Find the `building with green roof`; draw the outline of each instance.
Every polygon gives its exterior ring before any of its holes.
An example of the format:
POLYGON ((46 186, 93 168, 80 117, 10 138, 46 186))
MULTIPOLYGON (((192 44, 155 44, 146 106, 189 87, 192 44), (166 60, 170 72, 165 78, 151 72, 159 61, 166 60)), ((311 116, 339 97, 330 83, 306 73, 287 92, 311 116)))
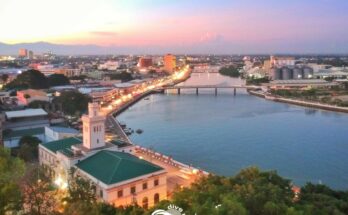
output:
POLYGON ((51 174, 54 175, 57 186, 66 188, 67 184, 68 173, 71 168, 77 168, 76 173, 92 182, 96 185, 96 194, 99 199, 117 206, 124 206, 136 203, 145 207, 150 207, 159 201, 167 198, 167 173, 163 168, 145 160, 139 158, 132 154, 134 151, 135 145, 124 141, 116 140, 108 142, 104 140, 105 135, 104 130, 105 122, 105 118, 99 114, 99 104, 89 104, 89 114, 82 117, 83 127, 83 138, 73 137, 67 138, 40 144, 39 147, 39 158, 40 164, 49 167, 51 174))
POLYGON ((107 185, 112 185, 124 181, 131 180, 138 177, 163 171, 164 169, 147 161, 130 154, 114 151, 102 150, 82 161, 76 164, 77 168, 88 174, 107 185), (103 166, 103 168, 99 167, 103 166))

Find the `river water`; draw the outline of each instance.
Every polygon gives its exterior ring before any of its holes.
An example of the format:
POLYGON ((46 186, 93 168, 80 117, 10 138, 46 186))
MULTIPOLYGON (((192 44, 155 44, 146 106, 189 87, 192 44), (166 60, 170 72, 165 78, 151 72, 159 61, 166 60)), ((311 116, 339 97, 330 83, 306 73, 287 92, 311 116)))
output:
MULTIPOLYGON (((237 95, 233 96, 233 89, 219 90, 218 97, 214 95, 214 89, 205 89, 197 96, 194 90, 182 90, 180 96, 175 93, 150 95, 148 100, 142 100, 120 115, 118 119, 135 130, 139 128, 145 131, 141 134, 133 134, 131 138, 136 144, 151 148, 164 154, 173 156, 177 160, 201 168, 210 172, 227 176, 236 174, 243 168, 251 166, 257 166, 263 170, 277 170, 281 176, 291 179, 296 185, 302 185, 309 181, 316 183, 324 183, 336 189, 348 189, 348 114, 325 111, 269 101, 249 95, 243 90, 237 90, 237 95)), ((233 84, 241 84, 242 80, 225 77, 218 74, 195 74, 182 85, 233 84)))

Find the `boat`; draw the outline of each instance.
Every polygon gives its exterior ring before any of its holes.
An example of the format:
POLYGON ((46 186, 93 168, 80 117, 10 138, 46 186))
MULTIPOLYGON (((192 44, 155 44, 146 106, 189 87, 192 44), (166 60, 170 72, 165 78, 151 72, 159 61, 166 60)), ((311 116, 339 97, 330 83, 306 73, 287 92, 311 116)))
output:
POLYGON ((149 97, 145 97, 147 98, 144 98, 144 100, 149 100, 149 97))
POLYGON ((124 130, 125 134, 127 135, 131 135, 133 133, 131 129, 127 128, 125 129, 124 130))
POLYGON ((137 128, 136 133, 139 134, 143 133, 143 130, 142 129, 138 129, 137 128))
POLYGON ((123 122, 119 122, 119 124, 122 128, 126 128, 126 124, 123 122))

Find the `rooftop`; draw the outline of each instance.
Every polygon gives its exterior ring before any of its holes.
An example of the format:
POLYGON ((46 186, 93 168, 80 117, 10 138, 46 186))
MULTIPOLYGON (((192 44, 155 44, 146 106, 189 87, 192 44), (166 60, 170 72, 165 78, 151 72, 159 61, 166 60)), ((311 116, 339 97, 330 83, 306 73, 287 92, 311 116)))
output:
POLYGON ((25 94, 23 95, 27 94, 31 96, 47 96, 47 93, 41 90, 28 89, 26 90, 17 91, 17 95, 19 93, 25 94))
POLYGON ((44 132, 44 128, 42 127, 38 128, 34 128, 18 130, 13 130, 10 132, 6 134, 5 132, 4 134, 4 139, 8 139, 17 137, 28 136, 32 136, 45 133, 44 132))
POLYGON ((113 85, 117 88, 129 88, 134 86, 134 84, 127 82, 125 83, 118 83, 113 85))
POLYGON ((48 127, 48 128, 55 132, 64 133, 69 133, 77 134, 81 133, 77 130, 73 128, 66 127, 56 126, 52 126, 48 127))
POLYGON ((77 167, 90 175, 108 185, 117 183, 145 175, 157 172, 164 169, 149 162, 127 153, 113 151, 103 150, 98 152, 90 157, 76 164, 77 167))
POLYGON ((47 114, 47 112, 40 108, 41 109, 28 109, 16 111, 9 111, 5 112, 5 114, 8 119, 15 118, 27 117, 42 116, 46 116, 47 114))
POLYGON ((67 138, 59 140, 46 143, 42 144, 42 142, 40 145, 52 152, 55 153, 58 151, 63 150, 63 151, 70 150, 71 146, 82 143, 82 140, 78 138, 74 137, 69 137, 71 138, 67 138))
POLYGON ((108 142, 110 142, 110 143, 119 147, 119 148, 128 146, 132 145, 130 143, 120 140, 112 140, 108 142))

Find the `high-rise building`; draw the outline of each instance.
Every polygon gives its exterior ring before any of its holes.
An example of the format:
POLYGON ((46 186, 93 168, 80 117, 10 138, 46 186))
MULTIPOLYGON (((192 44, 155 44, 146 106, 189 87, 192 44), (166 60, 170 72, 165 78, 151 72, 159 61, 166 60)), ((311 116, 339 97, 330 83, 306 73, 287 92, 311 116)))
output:
POLYGON ((171 54, 168 54, 164 56, 164 70, 168 72, 172 73, 176 67, 176 58, 175 56, 171 54))
POLYGON ((34 54, 33 51, 29 50, 28 53, 28 59, 32 60, 34 58, 34 54))
POLYGON ((138 67, 143 68, 151 67, 153 64, 152 58, 141 57, 139 60, 138 65, 138 67))
POLYGON ((28 55, 28 50, 26 49, 21 48, 20 50, 19 48, 19 54, 18 54, 20 58, 26 58, 28 55))

